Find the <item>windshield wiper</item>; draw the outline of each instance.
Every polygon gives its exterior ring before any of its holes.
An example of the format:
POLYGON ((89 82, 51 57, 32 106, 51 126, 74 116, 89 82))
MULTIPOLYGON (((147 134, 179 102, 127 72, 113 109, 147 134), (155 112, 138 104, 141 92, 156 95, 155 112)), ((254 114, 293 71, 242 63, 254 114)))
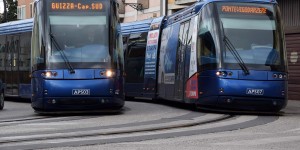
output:
POLYGON ((225 43, 225 45, 233 55, 236 60, 237 61, 239 65, 242 69, 244 71, 245 75, 249 75, 250 74, 249 70, 243 61, 241 57, 238 53, 234 46, 226 36, 224 34, 224 39, 223 39, 225 43))
POLYGON ((242 59, 238 52, 227 36, 226 37, 223 25, 223 22, 221 21, 222 30, 223 34, 223 40, 224 42, 226 47, 227 47, 234 57, 243 71, 245 75, 249 75, 250 74, 249 70, 242 59))
POLYGON ((69 68, 69 72, 72 74, 76 73, 75 72, 75 71, 71 65, 63 50, 61 49, 55 38, 52 34, 52 33, 49 34, 51 39, 51 44, 53 40, 53 43, 55 47, 60 53, 64 61, 68 67, 69 68))

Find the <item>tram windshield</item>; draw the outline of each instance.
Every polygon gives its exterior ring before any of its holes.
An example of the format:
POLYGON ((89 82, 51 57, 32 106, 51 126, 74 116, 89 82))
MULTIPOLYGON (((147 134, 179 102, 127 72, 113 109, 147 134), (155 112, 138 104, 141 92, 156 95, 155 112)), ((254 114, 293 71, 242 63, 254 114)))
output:
POLYGON ((233 69, 240 69, 241 63, 237 61, 236 57, 240 57, 246 67, 250 69, 263 70, 284 71, 284 55, 283 40, 281 28, 279 15, 277 9, 274 5, 262 4, 234 3, 217 3, 218 14, 220 19, 220 25, 222 34, 224 34, 220 41, 225 45, 221 49, 222 60, 222 64, 224 68, 233 69), (232 51, 236 52, 238 56, 234 55, 232 51), (231 48, 227 45, 231 45, 231 48))
POLYGON ((109 51, 109 35, 108 10, 109 6, 95 0, 87 0, 83 2, 79 2, 73 1, 69 3, 62 3, 50 1, 50 7, 48 12, 49 32, 49 45, 50 49, 47 54, 48 65, 51 68, 57 68, 66 67, 65 63, 69 63, 75 68, 94 68, 105 67, 109 66, 111 61, 111 57, 109 51))

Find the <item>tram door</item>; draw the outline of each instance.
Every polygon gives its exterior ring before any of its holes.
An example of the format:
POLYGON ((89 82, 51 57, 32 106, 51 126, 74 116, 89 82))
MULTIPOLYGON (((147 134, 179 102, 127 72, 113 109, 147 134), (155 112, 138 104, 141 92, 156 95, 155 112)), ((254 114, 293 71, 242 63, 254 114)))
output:
POLYGON ((189 21, 182 24, 181 24, 180 28, 178 45, 177 52, 175 77, 175 99, 179 101, 182 101, 184 98, 184 85, 185 67, 185 54, 187 46, 187 39, 189 26, 190 22, 189 21))
POLYGON ((5 77, 4 81, 6 85, 5 95, 8 96, 18 96, 19 94, 19 68, 18 64, 19 60, 20 44, 19 45, 20 37, 19 35, 9 35, 8 37, 7 35, 6 46, 6 51, 5 56, 6 54, 5 61, 5 77))

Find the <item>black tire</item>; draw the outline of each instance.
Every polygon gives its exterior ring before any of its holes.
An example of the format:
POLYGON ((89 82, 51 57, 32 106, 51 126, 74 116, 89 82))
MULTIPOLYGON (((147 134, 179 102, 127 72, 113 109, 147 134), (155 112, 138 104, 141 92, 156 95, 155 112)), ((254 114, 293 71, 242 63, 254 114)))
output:
POLYGON ((3 90, 0 95, 0 109, 1 111, 4 107, 4 95, 3 90))

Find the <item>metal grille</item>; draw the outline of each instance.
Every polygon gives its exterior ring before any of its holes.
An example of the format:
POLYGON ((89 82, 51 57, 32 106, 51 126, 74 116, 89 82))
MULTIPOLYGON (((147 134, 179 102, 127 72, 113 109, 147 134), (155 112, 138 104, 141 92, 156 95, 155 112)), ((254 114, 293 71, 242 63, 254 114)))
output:
POLYGON ((285 26, 289 27, 292 26, 296 26, 300 27, 300 1, 298 0, 277 0, 280 8, 281 10, 283 21, 284 19, 285 26))
POLYGON ((289 92, 289 99, 294 100, 300 100, 300 34, 287 34, 286 37, 286 41, 288 56, 289 74, 289 86, 288 84, 289 92))

